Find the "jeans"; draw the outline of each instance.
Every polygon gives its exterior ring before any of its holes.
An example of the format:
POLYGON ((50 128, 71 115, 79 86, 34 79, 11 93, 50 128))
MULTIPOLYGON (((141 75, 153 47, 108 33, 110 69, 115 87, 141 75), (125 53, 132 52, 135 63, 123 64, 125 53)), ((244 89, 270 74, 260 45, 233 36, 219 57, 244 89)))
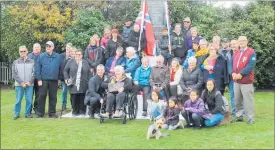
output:
POLYGON ((235 106, 234 91, 234 82, 232 79, 229 83, 229 88, 230 96, 232 111, 232 115, 235 115, 236 111, 235 113, 235 106))
POLYGON ((223 115, 219 113, 215 114, 212 114, 210 118, 204 121, 205 126, 209 127, 214 126, 218 124, 224 119, 224 115, 223 115))
POLYGON ((26 105, 25 108, 25 116, 30 115, 30 113, 32 102, 33 90, 33 86, 28 86, 25 88, 24 88, 20 86, 15 86, 16 98, 16 103, 14 109, 14 114, 15 116, 19 116, 20 115, 21 107, 21 102, 23 98, 25 92, 26 105))
POLYGON ((66 107, 67 101, 67 94, 68 88, 65 82, 63 80, 62 85, 62 107, 66 107))

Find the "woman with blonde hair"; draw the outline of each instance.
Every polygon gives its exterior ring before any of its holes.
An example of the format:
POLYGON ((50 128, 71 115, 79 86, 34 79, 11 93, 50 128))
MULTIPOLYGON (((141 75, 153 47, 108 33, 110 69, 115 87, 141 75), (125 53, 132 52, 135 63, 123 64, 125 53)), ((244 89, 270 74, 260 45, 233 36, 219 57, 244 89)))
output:
POLYGON ((182 66, 180 64, 179 60, 175 58, 174 58, 171 63, 170 70, 170 75, 169 92, 169 97, 174 96, 176 96, 182 93, 182 89, 181 89, 180 85, 179 85, 182 74, 182 66))

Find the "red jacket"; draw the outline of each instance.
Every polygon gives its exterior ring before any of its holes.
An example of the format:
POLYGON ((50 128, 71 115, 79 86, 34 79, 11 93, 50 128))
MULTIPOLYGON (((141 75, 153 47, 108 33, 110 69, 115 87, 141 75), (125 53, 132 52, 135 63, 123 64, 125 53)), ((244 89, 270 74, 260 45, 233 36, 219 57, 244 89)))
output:
POLYGON ((104 49, 107 45, 107 43, 110 38, 106 36, 104 36, 105 37, 102 37, 101 41, 101 45, 104 49))
POLYGON ((253 70, 256 64, 256 54, 253 48, 248 48, 244 51, 240 50, 235 53, 234 52, 233 65, 233 72, 238 74, 239 72, 242 76, 242 78, 234 81, 241 84, 252 84, 254 80, 254 70, 253 70))

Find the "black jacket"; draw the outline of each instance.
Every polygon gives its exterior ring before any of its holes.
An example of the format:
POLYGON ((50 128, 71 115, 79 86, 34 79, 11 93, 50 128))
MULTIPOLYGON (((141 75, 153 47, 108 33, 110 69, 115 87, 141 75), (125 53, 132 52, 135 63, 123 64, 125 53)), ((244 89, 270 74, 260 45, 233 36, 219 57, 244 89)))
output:
POLYGON ((221 93, 219 92, 221 91, 216 90, 212 91, 214 92, 212 96, 209 95, 211 94, 206 92, 208 92, 208 90, 204 90, 201 97, 205 104, 206 108, 206 110, 208 110, 211 114, 215 114, 219 113, 224 114, 224 112, 223 105, 224 105, 221 93))
MULTIPOLYGON (((125 74, 122 79, 119 81, 117 82, 124 82, 124 87, 123 85, 124 91, 122 92, 130 92, 132 88, 133 85, 131 79, 129 79, 125 74)), ((110 76, 112 77, 107 78, 107 80, 106 80, 103 82, 102 82, 101 86, 106 89, 108 88, 108 84, 112 82, 111 81, 115 79, 115 76, 110 76)))
MULTIPOLYGON (((138 50, 139 42, 139 40, 140 32, 134 32, 134 31, 130 33, 128 40, 128 46, 134 47, 137 51, 138 50)), ((146 45, 146 38, 144 32, 142 32, 141 37, 141 41, 140 45, 141 51, 143 51, 146 45)))
POLYGON ((174 55, 175 57, 179 57, 181 58, 186 56, 187 49, 186 48, 185 40, 183 35, 181 32, 178 36, 174 31, 171 35, 172 50, 174 51, 174 55))
POLYGON ((104 56, 103 49, 102 47, 92 46, 88 46, 85 51, 84 56, 84 57, 89 64, 91 68, 97 69, 96 68, 98 65, 103 63, 104 61, 104 56), (94 52, 95 54, 94 58, 95 59, 91 60, 90 54, 94 52))
POLYGON ((86 91, 88 88, 88 82, 91 76, 92 75, 90 71, 90 67, 87 61, 83 59, 82 62, 82 67, 80 81, 80 87, 79 91, 77 91, 76 82, 78 67, 78 66, 75 60, 72 59, 72 60, 67 63, 64 69, 64 79, 66 80, 71 79, 72 81, 72 86, 69 86, 68 88, 71 94, 84 93, 86 93, 86 91))
POLYGON ((164 36, 161 36, 161 38, 158 42, 158 47, 161 55, 166 58, 171 57, 170 53, 168 49, 169 41, 168 35, 164 36))
POLYGON ((65 52, 61 54, 60 55, 62 59, 61 68, 61 75, 62 73, 61 77, 61 81, 64 81, 64 76, 63 72, 66 65, 69 60, 73 59, 73 58, 69 56, 66 60, 66 52, 65 52))
POLYGON ((166 120, 166 124, 170 125, 174 125, 172 126, 176 125, 179 121, 179 115, 180 113, 179 109, 175 108, 170 108, 168 107, 164 110, 164 114, 163 115, 166 120))
POLYGON ((193 89, 198 91, 200 93, 202 86, 203 82, 203 78, 202 73, 200 69, 201 68, 196 68, 190 72, 189 73, 188 69, 184 69, 183 72, 183 73, 182 77, 180 81, 180 85, 183 91, 183 95, 188 95, 189 97, 189 93, 187 89, 189 87, 193 89))
POLYGON ((89 82, 89 86, 87 91, 86 92, 84 103, 84 105, 87 105, 90 100, 93 101, 101 101, 99 100, 104 98, 102 96, 104 93, 104 88, 101 87, 102 82, 104 81, 104 77, 102 78, 99 77, 101 76, 96 75, 90 79, 89 82))
MULTIPOLYGON (((218 56, 216 60, 216 65, 214 67, 215 84, 217 89, 220 90, 224 89, 225 86, 228 82, 227 74, 226 63, 223 57, 219 54, 218 55, 218 56)), ((203 69, 203 75, 204 83, 206 83, 209 77, 209 71, 205 69, 203 69)), ((209 55, 208 53, 205 57, 207 58, 209 55)))
POLYGON ((117 42, 114 42, 112 39, 108 40, 107 45, 104 52, 105 56, 105 60, 109 59, 111 57, 116 55, 116 51, 117 47, 122 46, 123 42, 122 44, 122 40, 123 39, 119 38, 118 37, 117 42))

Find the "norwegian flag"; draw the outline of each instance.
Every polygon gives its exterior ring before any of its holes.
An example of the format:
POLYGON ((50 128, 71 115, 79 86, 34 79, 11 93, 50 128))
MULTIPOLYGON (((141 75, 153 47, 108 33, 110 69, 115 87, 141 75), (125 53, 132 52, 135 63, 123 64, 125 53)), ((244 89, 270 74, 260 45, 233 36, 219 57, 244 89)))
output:
MULTIPOLYGON (((140 35, 145 30, 146 41, 147 43, 145 48, 144 51, 145 52, 147 56, 154 56, 155 54, 155 36, 153 31, 153 27, 151 21, 151 20, 148 9, 148 5, 146 0, 144 0, 143 3, 143 7, 142 11, 139 12, 138 17, 137 17, 135 22, 141 26, 141 28, 140 35)), ((139 46, 140 44, 140 38, 139 40, 139 46)), ((141 38, 141 35, 140 36, 141 38)))

